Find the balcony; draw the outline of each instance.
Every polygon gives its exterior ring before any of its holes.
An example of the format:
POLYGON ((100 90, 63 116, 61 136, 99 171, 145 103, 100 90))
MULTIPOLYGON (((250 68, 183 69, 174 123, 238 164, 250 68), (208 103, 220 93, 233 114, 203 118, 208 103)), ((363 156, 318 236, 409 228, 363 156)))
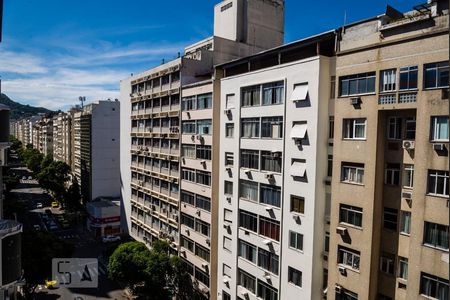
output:
POLYGON ((381 105, 399 104, 414 103, 417 101, 417 93, 418 92, 415 91, 411 92, 404 92, 384 93, 379 95, 378 104, 381 105))

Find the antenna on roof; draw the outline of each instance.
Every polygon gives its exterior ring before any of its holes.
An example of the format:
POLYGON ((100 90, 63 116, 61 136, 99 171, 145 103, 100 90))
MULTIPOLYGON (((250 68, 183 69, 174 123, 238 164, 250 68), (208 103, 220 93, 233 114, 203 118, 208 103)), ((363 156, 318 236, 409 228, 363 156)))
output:
POLYGON ((343 24, 345 28, 347 21, 347 13, 345 9, 344 14, 344 24, 343 24))

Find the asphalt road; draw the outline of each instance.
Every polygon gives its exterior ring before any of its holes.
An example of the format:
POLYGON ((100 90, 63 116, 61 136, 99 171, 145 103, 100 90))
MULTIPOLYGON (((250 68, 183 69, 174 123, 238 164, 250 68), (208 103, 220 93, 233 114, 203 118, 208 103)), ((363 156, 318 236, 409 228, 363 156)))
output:
POLYGON ((39 287, 36 295, 36 299, 86 300, 102 299, 113 299, 117 300, 128 299, 125 295, 123 290, 107 278, 107 260, 102 256, 107 246, 94 238, 85 230, 83 224, 79 224, 71 228, 63 229, 55 217, 55 215, 64 213, 58 209, 50 208, 51 198, 39 186, 37 181, 28 177, 33 175, 26 168, 20 167, 13 170, 21 177, 26 175, 26 179, 21 179, 17 187, 11 192, 16 194, 18 201, 22 202, 27 209, 24 215, 19 215, 17 219, 24 224, 24 230, 32 230, 36 225, 40 227, 40 230, 47 230, 62 239, 70 240, 75 246, 73 258, 99 258, 98 279, 98 288, 94 289, 75 289, 63 287, 49 290, 42 286, 39 287), (52 221, 56 224, 57 228, 51 229, 49 225, 52 221), (46 209, 51 209, 52 214, 45 214, 46 209), (43 208, 37 208, 37 203, 42 203, 43 208))

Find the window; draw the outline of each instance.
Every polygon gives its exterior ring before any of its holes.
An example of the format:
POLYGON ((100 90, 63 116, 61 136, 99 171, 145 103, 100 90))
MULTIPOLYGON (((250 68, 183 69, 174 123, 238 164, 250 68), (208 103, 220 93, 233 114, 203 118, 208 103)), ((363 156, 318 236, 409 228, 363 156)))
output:
POLYGON ((196 152, 196 158, 199 159, 206 160, 210 160, 212 159, 211 150, 211 146, 203 145, 197 145, 196 152))
POLYGON ((258 200, 258 183, 256 182, 241 180, 240 183, 240 198, 242 198, 248 200, 257 202, 258 200))
POLYGON ((399 164, 395 164, 389 163, 386 165, 385 176, 385 184, 390 185, 394 185, 398 186, 400 183, 400 166, 399 164))
POLYGON ((399 89, 402 90, 417 89, 418 77, 418 67, 416 66, 411 66, 407 67, 404 67, 400 68, 400 72, 399 89))
POLYGON ((431 137, 431 141, 434 142, 448 142, 449 140, 449 120, 448 116, 436 116, 431 118, 431 126, 432 126, 431 130, 432 132, 431 137))
POLYGON ((387 125, 388 130, 387 134, 387 138, 393 140, 397 140, 401 139, 402 134, 402 119, 398 117, 389 117, 388 120, 388 127, 387 125))
POLYGON ((225 195, 232 195, 233 193, 233 182, 228 181, 224 181, 224 191, 225 195))
POLYGON ((381 92, 394 91, 396 90, 396 69, 392 69, 390 70, 385 70, 381 71, 380 82, 380 90, 381 92))
POLYGON ((194 121, 183 121, 182 124, 182 133, 185 134, 195 134, 196 132, 196 122, 194 121))
POLYGON ((353 250, 340 246, 338 248, 338 263, 349 267, 356 270, 359 270, 360 264, 360 252, 358 251, 353 250))
POLYGON ((195 222, 195 230, 200 233, 204 235, 209 237, 210 235, 210 226, 209 224, 198 219, 196 219, 195 222))
POLYGON ((258 266, 276 275, 278 275, 279 265, 279 256, 274 253, 267 251, 263 249, 259 248, 258 251, 258 266))
POLYGON ((394 275, 394 259, 392 255, 384 254, 383 253, 381 257, 380 255, 380 271, 392 275, 394 275))
POLYGON ((406 127, 405 132, 405 138, 408 139, 414 140, 415 139, 416 127, 416 121, 415 117, 407 117, 405 123, 406 127))
POLYGON ((362 225, 363 209, 358 207, 342 204, 340 206, 339 218, 339 222, 342 223, 350 224, 358 227, 362 227, 362 225))
POLYGON ((302 234, 291 231, 289 231, 289 245, 290 247, 298 250, 303 251, 303 236, 302 234))
POLYGON ((227 222, 232 223, 232 211, 227 209, 224 209, 224 221, 227 222))
POLYGON ((375 93, 375 72, 371 72, 369 73, 364 73, 353 75, 341 77, 339 78, 340 84, 339 96, 347 96, 368 93, 375 93))
POLYGON ((328 130, 329 134, 328 138, 331 139, 335 138, 334 137, 334 116, 330 116, 329 119, 329 126, 328 130))
POLYGON ((257 220, 257 215, 243 210, 240 210, 239 213, 239 226, 252 231, 255 232, 257 232, 257 225, 258 227, 257 220))
POLYGON ((260 216, 259 219, 259 234, 267 237, 274 240, 279 241, 280 235, 280 222, 275 220, 260 216))
POLYGON ((264 138, 281 139, 283 136, 283 117, 264 117, 262 118, 261 119, 261 137, 264 138))
POLYGON ((242 96, 241 103, 242 107, 251 106, 259 106, 260 104, 260 98, 261 90, 259 85, 255 86, 254 86, 243 88, 242 91, 242 96))
POLYGON ((414 165, 406 164, 404 165, 403 178, 403 187, 408 188, 412 188, 413 186, 414 169, 414 165))
POLYGON ((449 241, 448 236, 449 230, 449 226, 429 222, 425 222, 424 235, 424 243, 425 245, 446 250, 450 249, 449 248, 449 241))
POLYGON ((181 246, 185 248, 191 252, 193 253, 194 251, 194 242, 191 240, 183 236, 181 236, 181 246))
POLYGON ((209 276, 208 274, 204 272, 200 269, 196 267, 195 268, 195 278, 207 286, 209 286, 209 276))
POLYGON ((328 155, 327 171, 327 176, 330 177, 332 176, 332 172, 333 160, 333 155, 328 155))
POLYGON ((196 173, 196 182, 199 184, 210 186, 211 186, 211 174, 212 173, 208 172, 197 170, 196 173))
POLYGON ((261 184, 260 187, 260 203, 262 203, 277 207, 280 207, 281 203, 281 188, 276 186, 261 184))
POLYGON ((385 207, 384 209, 383 220, 384 228, 387 229, 396 231, 397 229, 397 223, 398 211, 395 209, 393 209, 385 207))
POLYGON ((335 99, 336 93, 336 76, 331 76, 330 81, 330 99, 335 99))
POLYGON ((235 108, 235 94, 230 94, 226 95, 226 109, 230 109, 235 108))
POLYGON ((420 287, 420 294, 436 299, 443 300, 447 300, 449 297, 449 281, 436 276, 427 274, 422 272, 421 274, 420 287))
POLYGON ((181 202, 189 204, 193 206, 195 206, 195 198, 194 194, 186 192, 187 191, 182 191, 181 196, 181 202))
POLYGON ((297 213, 304 214, 305 210, 305 199, 301 197, 297 196, 291 195, 290 207, 290 211, 293 212, 297 213))
POLYGON ((233 166, 234 164, 234 154, 231 152, 225 152, 225 166, 233 166))
POLYGON ((268 105, 279 104, 283 103, 284 97, 284 82, 282 81, 281 81, 273 83, 265 84, 262 86, 263 94, 263 105, 268 105))
POLYGON ((302 272, 293 268, 289 266, 288 269, 288 282, 300 287, 302 286, 302 272))
POLYGON ((281 152, 261 151, 261 170, 264 171, 268 171, 272 172, 281 173, 282 158, 282 154, 281 152))
POLYGON ((259 138, 259 134, 260 120, 259 118, 243 118, 241 121, 242 130, 241 135, 241 137, 246 138, 259 138))
POLYGON ((199 110, 204 109, 208 109, 212 108, 212 93, 209 93, 207 94, 198 95, 197 98, 197 109, 199 110))
POLYGON ((243 258, 251 262, 256 264, 256 247, 248 243, 241 240, 239 240, 238 249, 238 255, 243 258))
POLYGON ((248 273, 243 271, 240 269, 238 269, 238 285, 240 285, 245 288, 252 293, 255 293, 256 289, 256 278, 248 273))
POLYGON ((181 213, 181 224, 183 224, 191 228, 192 229, 194 229, 195 225, 194 225, 195 223, 194 218, 190 216, 183 213, 181 213))
POLYGON ((398 267, 398 277, 403 279, 406 280, 408 279, 408 258, 400 257, 399 256, 398 267))
POLYGON ((211 200, 210 198, 199 195, 197 195, 196 198, 196 207, 204 210, 210 212, 211 210, 211 200))
POLYGON ((430 170, 428 172, 428 194, 440 196, 447 196, 448 198, 449 192, 449 173, 448 171, 430 170))
POLYGON ((211 135, 212 133, 212 121, 210 120, 197 120, 197 133, 203 135, 211 135))
MULTIPOLYGON (((231 295, 230 295, 224 291, 222 291, 222 300, 231 300, 231 295)), ((231 4, 232 4, 232 2, 228 3, 231 4)))
POLYGON ((226 250, 231 251, 232 245, 232 240, 229 238, 224 236, 223 241, 223 248, 226 250))
POLYGON ((345 182, 350 183, 362 184, 364 179, 364 164, 343 163, 342 168, 342 174, 341 181, 345 182))
POLYGON ((330 234, 329 232, 325 232, 324 243, 324 251, 328 253, 329 252, 330 238, 330 234))
POLYGON ((205 248, 197 244, 196 243, 195 250, 195 255, 199 257, 208 262, 210 261, 210 251, 205 248))
POLYGON ((411 212, 403 211, 401 211, 401 222, 400 233, 409 235, 411 230, 411 212))
POLYGON ((340 292, 336 292, 336 300, 358 300, 358 295, 355 293, 345 289, 340 292))
POLYGON ((195 171, 190 169, 184 169, 186 168, 182 169, 182 179, 185 180, 193 182, 195 182, 195 171))
POLYGON ((241 150, 241 167, 243 168, 254 169, 258 170, 259 168, 259 151, 257 150, 241 150))
POLYGON ((424 65, 424 88, 437 88, 448 87, 449 79, 449 61, 444 62, 432 63, 424 65))
POLYGON ((223 275, 230 277, 231 277, 231 267, 225 264, 223 264, 223 275))
POLYGON ((234 124, 232 123, 229 123, 225 124, 225 137, 228 138, 233 138, 234 136, 234 124))
POLYGON ((278 298, 278 293, 276 289, 265 283, 259 280, 258 281, 258 285, 257 296, 265 300, 277 300, 278 298))
POLYGON ((366 137, 366 121, 365 117, 360 119, 344 119, 343 122, 343 138, 346 139, 365 139, 366 137))

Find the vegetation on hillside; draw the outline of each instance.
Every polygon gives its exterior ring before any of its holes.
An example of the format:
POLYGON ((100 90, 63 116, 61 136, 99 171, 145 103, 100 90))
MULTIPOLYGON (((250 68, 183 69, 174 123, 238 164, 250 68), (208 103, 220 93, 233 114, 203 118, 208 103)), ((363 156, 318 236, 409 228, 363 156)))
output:
POLYGON ((1 93, 0 96, 0 104, 3 104, 9 107, 11 111, 10 116, 11 120, 18 120, 23 118, 27 118, 38 114, 45 114, 53 112, 45 108, 39 107, 35 107, 28 105, 24 105, 19 103, 12 100, 5 94, 1 93))

